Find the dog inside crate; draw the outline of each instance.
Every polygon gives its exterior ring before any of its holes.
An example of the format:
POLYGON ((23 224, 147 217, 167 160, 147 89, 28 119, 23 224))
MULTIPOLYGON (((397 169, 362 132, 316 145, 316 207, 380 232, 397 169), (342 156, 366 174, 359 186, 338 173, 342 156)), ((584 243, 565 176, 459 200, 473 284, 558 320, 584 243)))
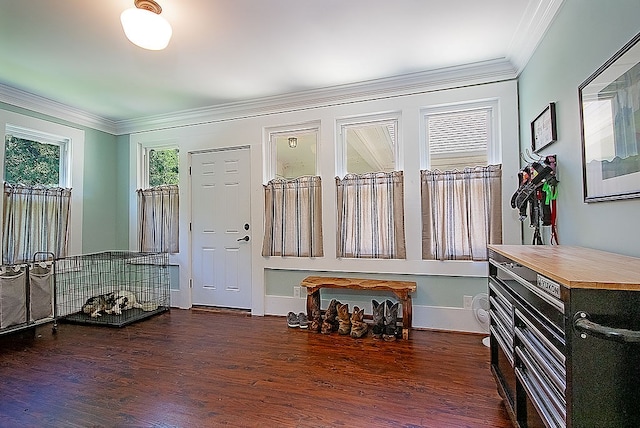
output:
POLYGON ((56 269, 58 313, 65 321, 114 326, 122 326, 169 309, 169 288, 168 255, 164 253, 144 253, 117 251, 67 257, 58 261, 56 269))

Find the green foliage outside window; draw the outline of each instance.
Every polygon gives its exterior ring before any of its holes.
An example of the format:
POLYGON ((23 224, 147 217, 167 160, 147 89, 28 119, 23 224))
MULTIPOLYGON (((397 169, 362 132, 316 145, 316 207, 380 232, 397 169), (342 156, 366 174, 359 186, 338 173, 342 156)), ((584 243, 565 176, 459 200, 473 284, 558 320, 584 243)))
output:
POLYGON ((178 184, 178 149, 170 149, 166 150, 149 150, 149 184, 151 187, 160 185, 173 184, 178 184))
POLYGON ((4 180, 13 184, 42 185, 56 187, 60 185, 60 146, 53 144, 46 144, 14 137, 8 135, 5 139, 5 163, 4 180))

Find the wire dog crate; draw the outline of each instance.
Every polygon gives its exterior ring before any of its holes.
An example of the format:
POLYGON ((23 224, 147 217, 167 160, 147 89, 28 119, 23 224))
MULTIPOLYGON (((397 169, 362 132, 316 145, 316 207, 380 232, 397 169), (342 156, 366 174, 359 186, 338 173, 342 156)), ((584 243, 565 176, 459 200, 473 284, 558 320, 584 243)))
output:
POLYGON ((57 260, 56 267, 57 314, 63 320, 69 322, 120 327, 168 310, 170 302, 170 289, 167 253, 147 253, 123 251, 110 251, 69 257, 57 260))

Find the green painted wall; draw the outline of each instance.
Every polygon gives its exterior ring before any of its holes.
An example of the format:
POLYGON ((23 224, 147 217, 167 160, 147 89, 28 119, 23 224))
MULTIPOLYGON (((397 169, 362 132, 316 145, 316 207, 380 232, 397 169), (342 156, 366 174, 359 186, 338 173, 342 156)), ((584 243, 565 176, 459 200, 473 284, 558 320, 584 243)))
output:
POLYGON ((100 132, 86 130, 85 135, 84 195, 83 232, 83 253, 90 253, 105 250, 126 249, 126 247, 118 247, 117 230, 117 202, 118 184, 117 175, 118 171, 117 144, 114 136, 100 132))
POLYGON ((130 198, 129 191, 129 159, 130 155, 129 148, 129 135, 116 137, 117 145, 117 168, 116 175, 117 185, 115 223, 116 244, 118 249, 129 249, 129 204, 130 198))
MULTIPOLYGON (((309 275, 351 277, 384 279, 406 281, 415 281, 417 285, 417 292, 412 294, 413 304, 423 306, 456 307, 463 307, 463 301, 460 296, 466 295, 473 296, 487 291, 487 278, 418 275, 399 275, 379 273, 373 274, 360 273, 300 271, 265 269, 265 278, 266 295, 293 297, 293 287, 298 286, 303 279, 309 275)), ((360 291, 353 291, 347 290, 339 292, 327 289, 322 294, 323 299, 329 299, 334 297, 340 300, 362 301, 370 305, 372 298, 387 298, 394 296, 388 293, 375 293, 365 294, 360 291)))
MULTIPOLYGON (((558 154, 559 191, 558 204, 558 225, 560 244, 582 246, 640 257, 640 228, 637 221, 640 210, 640 199, 591 203, 583 203, 581 148, 578 96, 578 86, 640 31, 640 0, 566 0, 553 23, 519 78, 520 141, 521 149, 530 148, 529 124, 549 102, 556 102, 558 133, 558 141, 544 149, 543 154, 558 154)), ((526 223, 524 243, 531 243, 531 233, 526 223)), ((506 193, 514 190, 508 183, 504 183, 506 193)))

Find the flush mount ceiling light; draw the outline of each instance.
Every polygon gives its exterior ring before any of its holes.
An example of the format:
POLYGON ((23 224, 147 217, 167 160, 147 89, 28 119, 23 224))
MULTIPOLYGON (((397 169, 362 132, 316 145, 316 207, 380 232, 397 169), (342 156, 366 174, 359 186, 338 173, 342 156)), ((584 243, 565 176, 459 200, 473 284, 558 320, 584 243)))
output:
POLYGON ((292 149, 297 147, 297 138, 295 137, 289 137, 288 140, 288 146, 292 149))
POLYGON ((135 8, 131 8, 124 11, 121 15, 121 21, 125 34, 130 41, 136 45, 145 49, 152 50, 162 50, 167 46, 172 35, 172 29, 170 25, 164 18, 160 16, 162 9, 159 4, 152 0, 134 0, 135 8))

